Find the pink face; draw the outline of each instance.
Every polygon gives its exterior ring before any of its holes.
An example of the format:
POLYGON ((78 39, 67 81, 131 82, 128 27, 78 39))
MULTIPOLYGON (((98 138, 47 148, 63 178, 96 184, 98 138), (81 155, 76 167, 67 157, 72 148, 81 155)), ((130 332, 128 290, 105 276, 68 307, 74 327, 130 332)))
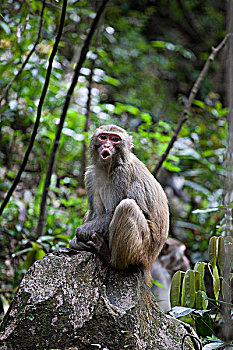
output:
POLYGON ((103 160, 106 160, 112 156, 115 152, 115 146, 121 142, 122 140, 122 139, 119 134, 111 132, 103 132, 98 135, 98 140, 101 144, 100 149, 100 155, 103 160))

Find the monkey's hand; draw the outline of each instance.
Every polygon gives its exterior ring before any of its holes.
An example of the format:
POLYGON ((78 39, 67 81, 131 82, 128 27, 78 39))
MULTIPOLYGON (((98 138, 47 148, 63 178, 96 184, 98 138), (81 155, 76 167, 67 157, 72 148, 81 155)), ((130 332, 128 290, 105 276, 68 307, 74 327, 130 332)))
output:
POLYGON ((108 237, 109 225, 112 218, 113 213, 107 213, 98 218, 86 222, 80 226, 76 229, 76 236, 78 241, 86 242, 90 240, 92 240, 92 236, 94 233, 98 233, 99 235, 105 237, 103 238, 108 239, 108 237))
POLYGON ((105 261, 109 263, 111 258, 110 253, 110 251, 107 243, 104 238, 100 235, 94 232, 92 235, 90 240, 86 242, 80 241, 79 242, 76 236, 70 241, 69 245, 70 249, 72 249, 80 251, 87 251, 91 252, 96 253, 105 261))
POLYGON ((83 224, 76 229, 76 236, 70 241, 69 246, 72 249, 80 251, 93 251, 93 248, 87 245, 87 242, 90 241, 91 237, 92 236, 94 232, 90 230, 90 228, 87 224, 83 224))
POLYGON ((83 224, 76 229, 76 233, 77 241, 85 242, 89 241, 94 233, 93 226, 94 225, 90 224, 92 222, 88 222, 83 224))

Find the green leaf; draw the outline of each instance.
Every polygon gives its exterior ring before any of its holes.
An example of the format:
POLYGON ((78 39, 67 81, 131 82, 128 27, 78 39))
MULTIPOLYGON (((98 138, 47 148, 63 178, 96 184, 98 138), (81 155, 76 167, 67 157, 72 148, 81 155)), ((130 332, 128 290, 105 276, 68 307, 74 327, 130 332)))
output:
POLYGON ((203 101, 197 100, 195 99, 193 102, 193 104, 200 107, 204 109, 206 106, 206 105, 203 101))
POLYGON ((203 350, 211 350, 218 349, 222 347, 223 347, 224 343, 224 342, 220 340, 218 341, 217 341, 207 344, 203 347, 203 350))
POLYGON ((204 280, 205 268, 206 263, 202 262, 197 262, 194 267, 194 271, 197 272, 199 272, 201 275, 204 280))
POLYGON ((196 310, 192 308, 183 307, 179 306, 176 306, 172 308, 169 312, 170 315, 176 318, 182 317, 187 315, 196 310))
POLYGON ((118 103, 117 102, 114 109, 114 113, 119 115, 123 112, 126 111, 125 105, 118 103))
POLYGON ((37 241, 40 242, 48 241, 52 241, 56 238, 53 236, 49 235, 45 235, 40 237, 39 237, 37 241))
POLYGON ((117 87, 118 86, 121 84, 120 81, 112 77, 105 75, 102 80, 103 80, 103 82, 110 84, 117 87))
POLYGON ((2 27, 6 34, 11 34, 11 32, 10 27, 5 23, 6 22, 0 21, 0 27, 2 27))
POLYGON ((216 265, 213 269, 213 275, 214 279, 213 280, 213 284, 215 299, 218 300, 220 289, 220 281, 218 271, 218 269, 216 265))
POLYGON ((177 166, 172 163, 173 162, 165 161, 163 164, 164 167, 168 170, 172 172, 179 172, 181 169, 177 166))
POLYGON ((159 126, 164 129, 164 131, 168 132, 172 129, 171 128, 170 124, 167 123, 162 120, 159 120, 157 124, 159 126))
POLYGON ((155 47, 162 47, 160 48, 166 47, 166 45, 167 43, 163 41, 151 41, 152 46, 155 47))
POLYGON ((181 277, 182 273, 181 271, 177 271, 174 275, 172 279, 170 293, 170 297, 171 307, 173 307, 179 305, 180 292, 181 282, 181 277))
POLYGON ((143 121, 149 125, 153 124, 152 123, 152 119, 150 114, 148 113, 140 113, 140 117, 143 121))
POLYGON ((223 237, 219 237, 218 240, 218 264, 221 272, 223 275, 223 271, 225 263, 225 252, 224 239, 223 237))
POLYGON ((26 269, 30 269, 29 268, 36 260, 38 260, 42 259, 45 255, 46 254, 43 249, 41 249, 39 245, 35 242, 32 242, 32 247, 31 251, 28 252, 25 262, 26 269))
POLYGON ((166 287, 162 284, 157 281, 152 279, 151 281, 152 283, 153 284, 164 289, 166 289, 166 287))
POLYGON ((204 213, 215 212, 219 210, 219 208, 209 208, 205 209, 197 209, 191 212, 194 214, 200 213, 204 213))
POLYGON ((199 310, 206 310, 208 305, 208 301, 206 293, 203 291, 200 290, 196 292, 195 299, 195 308, 199 310))
POLYGON ((12 254, 12 258, 13 258, 19 255, 24 254, 30 251, 32 249, 30 248, 25 248, 25 249, 18 251, 17 252, 12 254))
POLYGON ((212 266, 213 269, 216 265, 217 255, 217 237, 214 236, 210 238, 209 243, 209 260, 212 266))
POLYGON ((212 325, 210 317, 208 313, 207 312, 205 313, 201 316, 196 312, 194 310, 193 314, 195 321, 196 331, 198 335, 203 337, 212 336, 213 331, 212 330, 212 325))
POLYGON ((57 234, 56 237, 57 239, 61 239, 65 241, 69 241, 71 239, 70 236, 63 234, 57 234))
POLYGON ((202 284, 202 278, 200 273, 196 271, 194 271, 195 281, 195 290, 197 291, 201 290, 202 284))
POLYGON ((137 115, 139 113, 139 109, 137 107, 130 105, 126 106, 129 107, 127 109, 129 113, 134 114, 132 115, 137 115))
POLYGON ((195 290, 198 291, 202 291, 206 292, 205 286, 204 284, 204 280, 202 276, 198 271, 194 271, 195 281, 195 290))
POLYGON ((195 298, 195 275, 193 270, 188 270, 185 274, 182 287, 181 306, 187 306, 192 308, 194 306, 195 298))

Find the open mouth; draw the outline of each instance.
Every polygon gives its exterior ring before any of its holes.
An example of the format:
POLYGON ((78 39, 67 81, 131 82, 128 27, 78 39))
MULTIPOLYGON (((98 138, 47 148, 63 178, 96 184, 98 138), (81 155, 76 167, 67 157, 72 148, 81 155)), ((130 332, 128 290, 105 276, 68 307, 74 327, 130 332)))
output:
POLYGON ((101 154, 101 158, 104 160, 108 159, 111 155, 110 151, 107 149, 106 149, 102 151, 101 154))

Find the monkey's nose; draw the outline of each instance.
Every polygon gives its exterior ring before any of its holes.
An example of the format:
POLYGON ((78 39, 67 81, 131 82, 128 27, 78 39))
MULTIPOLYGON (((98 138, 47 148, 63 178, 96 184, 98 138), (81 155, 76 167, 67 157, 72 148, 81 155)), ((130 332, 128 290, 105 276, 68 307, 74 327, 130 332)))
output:
POLYGON ((107 142, 104 144, 105 148, 110 148, 111 146, 111 142, 107 142))

